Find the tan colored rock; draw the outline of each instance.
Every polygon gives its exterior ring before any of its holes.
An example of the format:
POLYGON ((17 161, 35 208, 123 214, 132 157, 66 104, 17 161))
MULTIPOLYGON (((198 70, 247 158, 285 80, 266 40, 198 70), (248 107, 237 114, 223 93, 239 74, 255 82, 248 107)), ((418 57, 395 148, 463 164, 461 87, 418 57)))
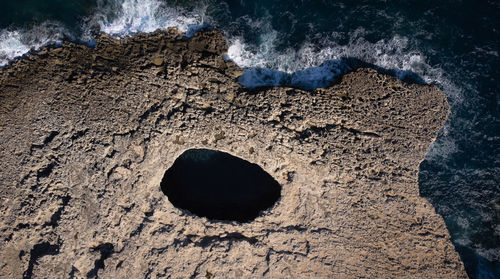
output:
POLYGON ((417 177, 419 165, 447 116, 448 107, 444 94, 435 86, 409 84, 369 69, 361 69, 343 76, 340 82, 327 88, 310 91, 288 88, 269 88, 249 91, 237 83, 235 72, 242 71, 229 61, 225 67, 210 67, 228 48, 225 39, 215 31, 199 33, 189 40, 172 28, 163 32, 140 34, 120 40, 101 35, 94 50, 68 42, 56 53, 66 53, 77 61, 71 64, 59 56, 41 56, 15 61, 0 72, 0 277, 8 278, 202 278, 466 278, 464 268, 452 244, 444 222, 429 202, 419 196, 417 177), (260 165, 282 185, 282 196, 275 206, 248 223, 209 220, 175 208, 160 191, 160 182, 165 171, 184 150, 201 147, 221 150, 260 165), (166 46, 164 71, 145 66, 166 46), (85 83, 65 81, 63 73, 71 68, 85 83), (106 57, 109 61, 91 69, 92 57, 106 57), (188 76, 187 66, 199 69, 188 76), (218 87, 202 86, 216 81, 218 87), (199 104, 210 104, 209 110, 199 104))
POLYGON ((154 58, 153 59, 153 64, 157 66, 161 66, 163 63, 163 58, 159 56, 158 56, 154 58))

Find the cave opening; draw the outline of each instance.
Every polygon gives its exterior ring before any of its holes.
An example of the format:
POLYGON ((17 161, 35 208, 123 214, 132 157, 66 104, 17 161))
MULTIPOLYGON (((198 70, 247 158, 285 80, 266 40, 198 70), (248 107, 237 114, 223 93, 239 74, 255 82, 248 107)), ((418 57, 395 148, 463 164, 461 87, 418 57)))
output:
POLYGON ((199 216, 206 217, 210 219, 249 222, 255 219, 261 212, 273 206, 281 196, 281 185, 269 174, 258 165, 224 152, 207 149, 189 149, 182 153, 165 173, 161 182, 161 189, 172 204, 178 208, 187 210, 199 216))

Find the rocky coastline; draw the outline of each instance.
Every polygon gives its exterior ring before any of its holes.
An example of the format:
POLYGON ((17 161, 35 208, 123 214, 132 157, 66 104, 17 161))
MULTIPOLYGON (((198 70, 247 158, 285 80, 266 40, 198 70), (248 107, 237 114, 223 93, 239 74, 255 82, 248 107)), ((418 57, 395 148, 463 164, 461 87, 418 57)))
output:
POLYGON ((356 69, 329 87, 310 91, 286 87, 244 88, 236 79, 243 72, 236 64, 223 58, 227 48, 226 39, 216 30, 199 31, 191 39, 173 29, 119 39, 100 34, 95 49, 67 41, 60 47, 49 46, 0 69, 0 276, 4 278, 467 278, 463 265, 451 242, 444 222, 428 201, 418 195, 418 168, 427 151, 450 111, 445 96, 436 86, 410 84, 371 69, 356 69), (259 165, 282 186, 281 197, 273 207, 264 211, 253 221, 244 223, 208 219, 174 207, 160 189, 160 183, 165 172, 180 154, 190 148, 205 148, 224 151, 259 165))

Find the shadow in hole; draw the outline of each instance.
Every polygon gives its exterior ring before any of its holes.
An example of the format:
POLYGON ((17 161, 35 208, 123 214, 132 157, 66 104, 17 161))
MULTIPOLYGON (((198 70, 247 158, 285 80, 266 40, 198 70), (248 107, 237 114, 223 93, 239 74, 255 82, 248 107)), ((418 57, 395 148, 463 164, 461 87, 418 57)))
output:
POLYGON ((281 185, 259 166, 224 152, 206 149, 189 149, 180 155, 165 173, 161 183, 161 189, 175 207, 187 210, 197 215, 213 219, 246 222, 251 221, 257 217, 261 211, 269 208, 274 205, 281 195, 281 185))

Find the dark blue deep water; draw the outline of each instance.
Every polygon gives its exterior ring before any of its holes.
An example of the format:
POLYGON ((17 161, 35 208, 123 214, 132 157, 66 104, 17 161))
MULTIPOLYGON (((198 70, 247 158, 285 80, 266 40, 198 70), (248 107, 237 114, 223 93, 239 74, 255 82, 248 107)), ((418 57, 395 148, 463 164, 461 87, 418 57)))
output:
POLYGON ((189 33, 204 25, 220 29, 228 38, 230 47, 227 55, 246 70, 239 82, 248 87, 267 85, 292 85, 307 88, 326 86, 341 74, 364 63, 388 71, 401 78, 436 84, 446 93, 452 110, 448 120, 420 168, 419 184, 421 195, 429 199, 445 220, 454 244, 462 259, 471 278, 500 278, 500 17, 500 1, 446 0, 367 1, 257 0, 220 1, 116 0, 0 0, 0 65, 5 65, 11 60, 43 45, 68 39, 92 45, 92 35, 99 31, 118 36, 175 26, 189 33))

